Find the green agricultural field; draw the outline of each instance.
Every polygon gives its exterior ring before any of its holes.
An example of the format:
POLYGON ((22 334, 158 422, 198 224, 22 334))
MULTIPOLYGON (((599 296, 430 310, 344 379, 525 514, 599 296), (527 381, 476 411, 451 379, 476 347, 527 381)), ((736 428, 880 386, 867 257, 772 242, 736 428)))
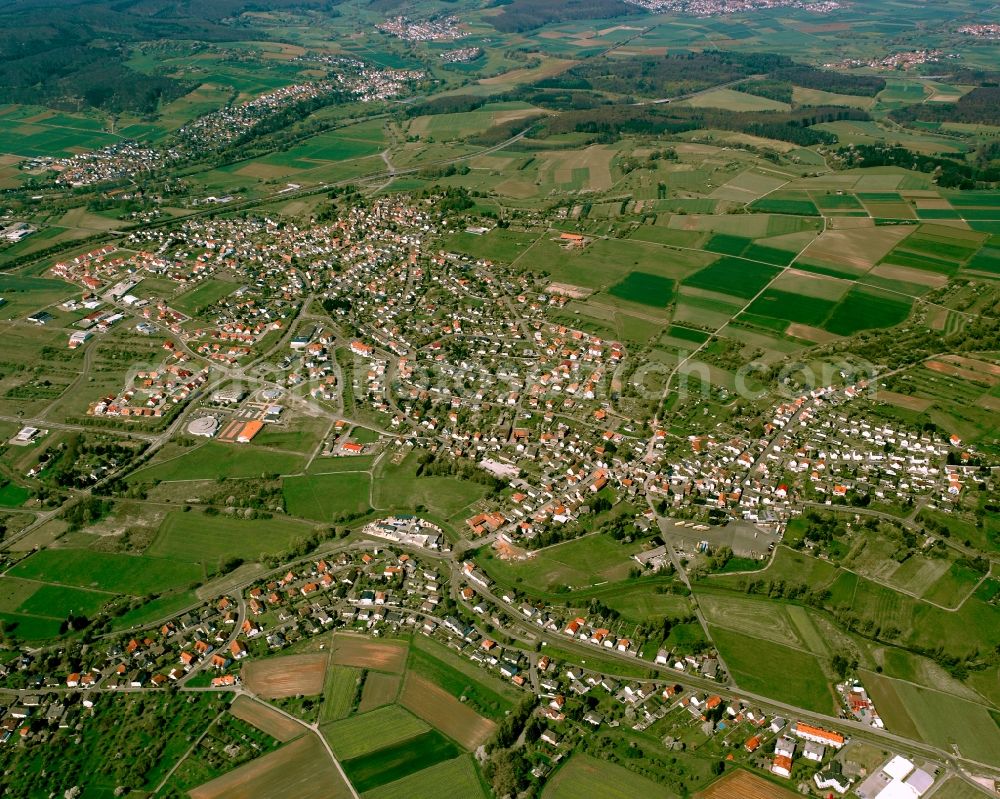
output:
POLYGON ((80 150, 94 150, 119 141, 119 137, 104 132, 98 127, 88 128, 75 125, 71 127, 59 124, 51 124, 56 117, 33 122, 0 118, 0 153, 26 158, 43 156, 62 157, 69 156, 80 150))
POLYGON ((633 799, 644 796, 652 797, 661 795, 663 791, 661 786, 620 766, 582 754, 574 754, 552 777, 546 785, 541 799, 582 799, 593 796, 594 788, 599 785, 602 799, 633 799))
POLYGON ((0 580, 0 611, 8 612, 15 610, 32 597, 43 584, 32 581, 18 579, 5 575, 0 580))
MULTIPOLYGON (((983 248, 973 256, 967 265, 968 269, 1000 275, 1000 246, 988 246, 983 248)), ((991 245, 1000 245, 1000 241, 995 237, 990 240, 991 245)))
POLYGON ((807 652, 719 627, 711 627, 711 636, 736 683, 743 689, 822 713, 832 713, 835 707, 834 696, 818 659, 807 652))
POLYGON ((866 687, 884 719, 888 730, 915 734, 932 745, 950 751, 957 749, 963 757, 1000 766, 1000 727, 994 713, 980 703, 975 703, 935 690, 873 674, 866 674, 864 678, 866 687))
POLYGON ((346 718, 350 714, 357 687, 361 674, 361 669, 344 666, 330 665, 327 670, 322 706, 319 717, 319 723, 331 722, 346 718))
POLYGON ((40 550, 15 566, 8 573, 18 577, 115 593, 131 594, 137 596, 178 588, 201 580, 204 576, 202 568, 189 562, 143 556, 136 556, 69 548, 40 550))
POLYGON ((432 730, 427 724, 398 705, 390 705, 375 710, 323 725, 320 729, 339 759, 346 760, 363 756, 385 747, 404 742, 432 730))
POLYGON ((365 799, 487 799, 488 795, 483 786, 477 771, 472 755, 464 755, 447 761, 440 762, 409 775, 372 789, 365 793, 365 799))
POLYGON ((390 782, 416 773, 427 767, 457 758, 462 754, 458 746, 436 730, 430 730, 419 735, 397 743, 386 746, 363 756, 345 760, 342 765, 352 785, 362 793, 390 782))
POLYGON ((835 304, 833 301, 816 297, 811 297, 769 288, 748 307, 748 313, 814 326, 821 326, 835 304))
POLYGON ((895 295, 888 296, 854 286, 832 311, 823 327, 830 332, 840 335, 849 335, 864 329, 893 327, 906 319, 912 306, 912 300, 895 295))
POLYGON ((157 480, 161 481, 212 480, 231 478, 259 477, 266 474, 293 474, 301 472, 307 459, 304 455, 272 451, 250 445, 235 444, 231 445, 210 441, 186 452, 161 460, 154 459, 149 465, 133 473, 131 480, 137 482, 157 480))
POLYGON ((60 634, 61 619, 0 612, 0 621, 7 623, 12 634, 18 638, 26 641, 39 642, 54 638, 60 634))
POLYGON ((666 335, 672 338, 684 340, 699 344, 706 342, 710 337, 709 333, 703 331, 676 325, 672 325, 668 330, 666 335))
POLYGON ((281 518, 248 520, 224 515, 208 515, 197 511, 187 512, 174 511, 168 514, 162 523, 154 541, 144 554, 154 557, 201 564, 210 569, 216 567, 227 558, 236 557, 253 560, 288 549, 293 542, 308 535, 312 528, 308 525, 281 518))
POLYGON ((58 634, 60 624, 70 615, 93 617, 115 595, 108 593, 19 579, 11 576, 4 576, 0 581, 0 618, 10 624, 12 633, 25 640, 42 640, 58 634))
MULTIPOLYGON (((71 286, 58 280, 7 274, 0 274, 0 294, 6 301, 0 308, 0 318, 8 319, 23 316, 65 299, 75 293, 71 286)), ((3 253, 10 253, 9 249, 3 253)))
POLYGON ((291 515, 329 523, 345 515, 365 513, 370 506, 371 478, 366 472, 343 472, 343 473, 284 478, 282 485, 287 512, 291 515))
POLYGON ((62 619, 71 614, 91 616, 95 615, 113 596, 109 593, 60 585, 36 584, 36 590, 16 608, 17 612, 29 615, 54 617, 62 619))
POLYGON ((658 216, 656 224, 646 224, 636 227, 632 232, 630 238, 668 246, 672 246, 698 248, 704 242, 705 234, 699 231, 685 230, 677 230, 667 227, 661 220, 670 220, 669 216, 662 214, 658 216))
POLYGON ((140 605, 115 618, 113 622, 113 630, 127 629, 133 626, 145 624, 180 613, 184 609, 198 604, 198 598, 194 591, 183 591, 167 594, 140 605))
POLYGON ((682 284, 747 299, 753 297, 771 281, 779 272, 779 268, 731 256, 724 256, 705 268, 684 279, 682 284))
POLYGON ((8 483, 0 487, 0 507, 9 508, 16 508, 21 506, 27 499, 31 497, 31 491, 14 483, 8 483))
POLYGON ((709 624, 753 637, 787 645, 826 658, 832 653, 818 632, 808 610, 802 607, 744 595, 707 591, 698 588, 699 603, 709 624))
POLYGON ((638 271, 673 279, 680 279, 710 262, 713 256, 700 252, 670 249, 630 239, 598 239, 591 242, 582 250, 567 250, 544 236, 532 247, 524 260, 526 264, 542 265, 553 280, 595 289, 608 287, 623 280, 629 272, 638 271))
POLYGON ((370 470, 376 459, 374 455, 362 455, 358 456, 334 457, 316 457, 305 473, 319 475, 331 473, 356 472, 366 472, 370 470))
POLYGON ((795 259, 796 255, 794 251, 767 246, 758 243, 754 243, 745 248, 741 256, 750 259, 765 262, 777 266, 787 266, 795 259))
POLYGON ((824 194, 813 192, 812 197, 817 207, 824 211, 835 210, 833 211, 848 210, 863 210, 862 205, 853 194, 832 194, 828 193, 824 194))
POLYGON ((264 171, 254 165, 259 164, 267 167, 278 168, 285 167, 291 170, 309 170, 327 163, 369 157, 383 150, 385 146, 382 141, 350 137, 347 129, 317 135, 287 150, 271 154, 255 160, 248 165, 241 164, 238 173, 264 177, 264 171))
POLYGON ((457 699, 462 699, 481 715, 494 720, 502 719, 518 700, 520 695, 515 688, 472 664, 431 639, 415 635, 409 656, 408 669, 430 680, 457 699))
POLYGON ((479 258, 506 263, 511 263, 521 256, 538 238, 538 234, 515 231, 509 229, 495 228, 487 233, 480 235, 464 232, 455 234, 444 242, 443 248, 450 251, 466 254, 474 258, 479 258))
POLYGON ((763 213, 784 214, 799 216, 821 216, 818 208, 806 194, 801 194, 784 196, 777 193, 754 201, 750 206, 752 210, 763 213))
POLYGON ((620 282, 608 290, 611 295, 633 302, 660 308, 665 307, 672 299, 675 287, 675 281, 663 277, 641 272, 631 272, 620 282))
POLYGON ((953 562, 945 573, 926 591, 920 596, 924 599, 949 608, 955 607, 966 599, 981 579, 983 575, 960 563, 953 562))
POLYGON ((742 254, 752 242, 752 239, 727 234, 717 233, 711 237, 704 246, 704 249, 724 255, 733 255, 738 256, 742 254))
POLYGON ((657 593, 648 586, 640 584, 632 588, 615 589, 602 597, 604 604, 621 613, 624 618, 640 622, 670 618, 687 617, 691 611, 691 604, 688 598, 679 594, 665 593, 657 593))
POLYGON ((839 614, 847 613, 858 619, 858 629, 869 630, 880 629, 883 640, 896 640, 904 646, 935 650, 939 648, 956 657, 970 656, 988 646, 987 632, 1000 622, 1000 610, 974 593, 955 611, 946 610, 894 590, 889 587, 841 569, 831 563, 780 547, 775 558, 767 568, 749 575, 720 575, 707 578, 705 584, 712 587, 727 587, 742 593, 752 581, 764 586, 781 582, 789 586, 802 586, 812 590, 829 590, 829 596, 823 602, 824 608, 839 614))
POLYGON ((720 108, 738 112, 755 111, 774 111, 789 110, 789 104, 768 98, 730 89, 716 89, 699 95, 679 104, 700 108, 720 108))

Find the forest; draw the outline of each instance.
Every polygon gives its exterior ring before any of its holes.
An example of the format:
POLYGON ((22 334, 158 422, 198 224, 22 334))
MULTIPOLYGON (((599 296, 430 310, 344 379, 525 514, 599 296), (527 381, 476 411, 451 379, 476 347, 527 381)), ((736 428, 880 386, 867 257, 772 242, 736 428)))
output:
POLYGON ((596 133, 600 140, 611 140, 624 133, 652 135, 702 129, 726 130, 785 141, 803 146, 837 143, 836 135, 811 128, 818 123, 842 120, 866 120, 870 118, 866 112, 837 106, 820 106, 781 112, 736 112, 720 109, 704 108, 621 106, 607 106, 587 111, 572 111, 544 121, 544 132, 550 134, 577 132, 596 133))
POLYGON ((911 105, 892 111, 890 115, 896 121, 905 123, 920 122, 938 123, 949 122, 971 124, 1000 125, 1000 86, 979 86, 953 103, 927 103, 911 105))
POLYGON ((661 56, 644 56, 626 59, 595 58, 575 67, 562 75, 538 82, 537 88, 588 89, 627 95, 654 96, 659 98, 676 97, 758 75, 749 85, 741 85, 734 88, 787 102, 791 101, 791 85, 844 94, 873 96, 885 87, 885 81, 880 77, 844 74, 797 63, 785 56, 768 53, 739 53, 724 51, 711 51, 699 53, 684 53, 661 56))
POLYGON ((914 152, 901 146, 858 144, 848 149, 841 149, 838 154, 845 166, 851 168, 896 166, 928 173, 937 173, 937 184, 943 187, 969 190, 979 188, 984 184, 996 184, 1000 179, 1000 162, 990 156, 991 148, 983 148, 975 163, 944 156, 932 156, 914 152))
POLYGON ((775 71, 770 76, 773 80, 780 81, 806 88, 841 94, 873 97, 886 87, 885 79, 877 76, 855 75, 820 69, 806 65, 795 64, 775 71))
POLYGON ((0 61, 0 103, 32 103, 73 110, 85 105, 113 112, 130 111, 140 113, 152 113, 163 103, 169 102, 194 88, 193 84, 158 75, 146 75, 128 68, 123 62, 125 55, 117 50, 78 44, 33 53, 27 56, 0 61))
MULTIPOLYGON (((88 106, 111 112, 153 113, 159 106, 188 92, 193 86, 163 75, 146 75, 125 65, 129 45, 139 41, 188 39, 208 42, 267 38, 266 34, 244 25, 222 24, 242 12, 260 6, 255 0, 214 0, 209 4, 196 4, 186 0, 176 3, 163 0, 140 0, 128 3, 68 1, 60 5, 61 13, 55 15, 51 4, 34 0, 15 0, 0 11, 0 103, 35 103, 72 111, 88 106)), ((268 8, 297 7, 323 8, 333 4, 328 0, 268 0, 268 8)))

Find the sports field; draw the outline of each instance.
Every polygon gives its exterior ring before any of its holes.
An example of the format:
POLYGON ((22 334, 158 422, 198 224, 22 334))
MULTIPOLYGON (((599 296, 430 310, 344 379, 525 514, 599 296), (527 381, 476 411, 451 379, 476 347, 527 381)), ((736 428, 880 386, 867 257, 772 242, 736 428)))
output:
POLYGON ((408 512, 421 505, 440 518, 447 520, 456 515, 481 498, 486 492, 485 486, 475 482, 444 476, 416 477, 414 459, 412 455, 398 467, 388 463, 383 465, 376 476, 373 488, 372 505, 380 510, 392 510, 408 512))
POLYGON ((478 235, 466 232, 455 234, 444 242, 444 246, 447 250, 467 254, 475 258, 482 258, 494 261, 510 263, 518 259, 539 236, 533 233, 514 231, 508 229, 496 228, 487 233, 478 235))
POLYGON ((194 315, 203 309, 222 299, 236 290, 238 285, 228 281, 211 278, 205 280, 189 291, 170 301, 170 306, 189 315, 194 315))

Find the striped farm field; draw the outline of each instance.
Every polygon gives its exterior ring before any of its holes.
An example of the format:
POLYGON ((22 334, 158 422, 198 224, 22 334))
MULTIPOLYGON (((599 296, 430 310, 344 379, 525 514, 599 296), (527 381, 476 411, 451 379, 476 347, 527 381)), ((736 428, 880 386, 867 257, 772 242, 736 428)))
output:
POLYGON ((355 715, 343 720, 322 725, 321 729, 324 736, 330 744, 337 757, 345 760, 360 757, 376 750, 403 742, 425 733, 431 729, 429 725, 398 705, 392 705, 366 713, 355 715))
POLYGON ((762 777, 741 769, 737 769, 725 775, 705 789, 695 795, 695 799, 795 799, 798 795, 762 777))
POLYGON ((487 795, 482 786, 471 754, 459 757, 439 763, 366 792, 365 799, 486 799, 487 795))
POLYGON ((493 722, 483 717, 427 679, 411 672, 407 676, 400 700, 404 707, 451 738, 471 752, 490 738, 496 728, 493 722))
POLYGON ((377 672, 372 671, 366 676, 358 711, 363 713, 395 702, 398 695, 401 681, 400 675, 377 672))

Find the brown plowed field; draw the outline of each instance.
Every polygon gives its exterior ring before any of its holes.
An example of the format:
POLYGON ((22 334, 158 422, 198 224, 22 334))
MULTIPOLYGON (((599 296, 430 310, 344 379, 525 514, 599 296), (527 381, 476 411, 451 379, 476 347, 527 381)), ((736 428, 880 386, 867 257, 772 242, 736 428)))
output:
POLYGON ((247 722, 262 731, 281 742, 286 742, 295 738, 307 731, 301 724, 289 718, 273 708, 245 696, 239 696, 230 706, 229 711, 233 716, 247 722))
POLYGON ((798 799, 798 795, 748 771, 738 769, 724 776, 704 790, 695 795, 695 799, 798 799))
POLYGON ((305 654, 299 655, 281 656, 247 663, 243 666, 241 678, 243 683, 249 691, 265 699, 274 699, 302 695, 317 695, 323 693, 325 674, 328 658, 327 654, 305 654))
POLYGON ((333 664, 353 666, 401 674, 405 667, 408 649, 404 642, 376 641, 363 636, 347 635, 337 635, 334 640, 332 659, 333 664))
POLYGON ((430 681, 410 671, 399 701, 404 707, 454 740, 472 752, 492 735, 496 726, 492 721, 486 719, 430 681))

